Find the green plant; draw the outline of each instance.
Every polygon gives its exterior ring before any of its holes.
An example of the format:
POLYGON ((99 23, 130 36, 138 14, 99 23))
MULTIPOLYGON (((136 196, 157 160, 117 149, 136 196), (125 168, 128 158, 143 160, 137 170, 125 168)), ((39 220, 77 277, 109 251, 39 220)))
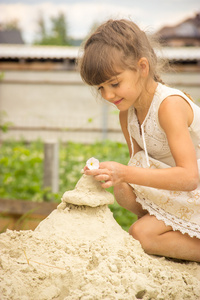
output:
POLYGON ((0 111, 0 131, 5 132, 7 132, 9 128, 9 127, 13 125, 13 123, 9 122, 4 120, 7 115, 8 114, 4 111, 0 111))

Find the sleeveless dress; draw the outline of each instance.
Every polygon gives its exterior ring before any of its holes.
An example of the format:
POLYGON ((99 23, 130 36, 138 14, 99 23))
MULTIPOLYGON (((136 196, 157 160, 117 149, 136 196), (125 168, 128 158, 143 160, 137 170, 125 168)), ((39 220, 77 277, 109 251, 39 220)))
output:
MULTIPOLYGON (((158 83, 151 105, 145 119, 140 129, 134 106, 130 106, 128 113, 128 129, 130 137, 132 149, 132 153, 134 153, 133 144, 131 137, 135 139, 138 144, 143 150, 132 156, 128 164, 128 165, 137 167, 157 169, 174 167, 175 163, 169 147, 166 135, 159 123, 158 114, 159 106, 166 97, 173 95, 179 95, 189 103, 193 111, 194 118, 192 123, 189 128, 188 127, 196 152, 199 174, 199 180, 200 178, 200 108, 183 93, 180 91, 158 83)), ((166 225, 170 225, 174 231, 177 230, 184 234, 186 233, 192 237, 196 237, 200 239, 200 181, 196 190, 188 192, 184 191, 172 191, 148 187, 129 183, 133 188, 136 195, 136 201, 142 205, 143 209, 147 210, 150 215, 154 215, 158 220, 162 220, 166 225)))

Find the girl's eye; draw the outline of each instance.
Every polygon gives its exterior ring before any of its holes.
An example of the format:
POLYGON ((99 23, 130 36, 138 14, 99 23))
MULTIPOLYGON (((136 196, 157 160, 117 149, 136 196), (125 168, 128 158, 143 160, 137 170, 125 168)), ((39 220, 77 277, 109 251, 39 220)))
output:
POLYGON ((112 84, 112 87, 116 87, 119 86, 119 82, 112 84))
POLYGON ((102 88, 102 86, 101 86, 97 88, 99 92, 102 88))

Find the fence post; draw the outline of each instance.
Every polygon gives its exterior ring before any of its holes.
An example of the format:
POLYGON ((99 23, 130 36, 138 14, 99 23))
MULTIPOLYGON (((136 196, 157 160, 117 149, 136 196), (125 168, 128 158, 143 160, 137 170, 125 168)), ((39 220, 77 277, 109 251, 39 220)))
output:
POLYGON ((57 193, 59 189, 59 183, 58 185, 59 179, 59 147, 58 142, 51 140, 53 141, 45 141, 44 146, 44 179, 43 183, 44 187, 50 187, 52 192, 55 193, 57 193))

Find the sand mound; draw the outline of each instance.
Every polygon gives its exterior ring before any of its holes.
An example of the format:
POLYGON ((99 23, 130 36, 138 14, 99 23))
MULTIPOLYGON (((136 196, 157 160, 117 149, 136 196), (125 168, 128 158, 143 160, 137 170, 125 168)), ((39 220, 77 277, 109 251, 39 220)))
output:
POLYGON ((62 198, 62 203, 57 207, 63 209, 64 209, 66 203, 69 203, 77 205, 85 205, 93 207, 95 207, 106 204, 112 204, 114 203, 114 199, 113 195, 102 188, 100 183, 98 182, 94 182, 93 176, 89 176, 83 175, 79 181, 77 183, 74 190, 65 192, 62 198))
MULTIPOLYGON (((119 299, 123 300, 144 299, 174 299, 178 300, 189 299, 200 299, 200 265, 196 263, 177 262, 163 258, 158 258, 145 254, 138 243, 116 223, 110 210, 105 204, 97 207, 70 204, 65 202, 65 207, 61 206, 55 210, 43 221, 39 225, 35 231, 8 231, 0 235, 0 300, 36 300, 49 300, 53 299, 72 300, 97 300, 104 299, 111 300, 119 299)), ((96 183, 90 182, 90 189, 96 189, 96 183)), ((82 192, 86 189, 88 194, 88 187, 82 186, 82 192)))

